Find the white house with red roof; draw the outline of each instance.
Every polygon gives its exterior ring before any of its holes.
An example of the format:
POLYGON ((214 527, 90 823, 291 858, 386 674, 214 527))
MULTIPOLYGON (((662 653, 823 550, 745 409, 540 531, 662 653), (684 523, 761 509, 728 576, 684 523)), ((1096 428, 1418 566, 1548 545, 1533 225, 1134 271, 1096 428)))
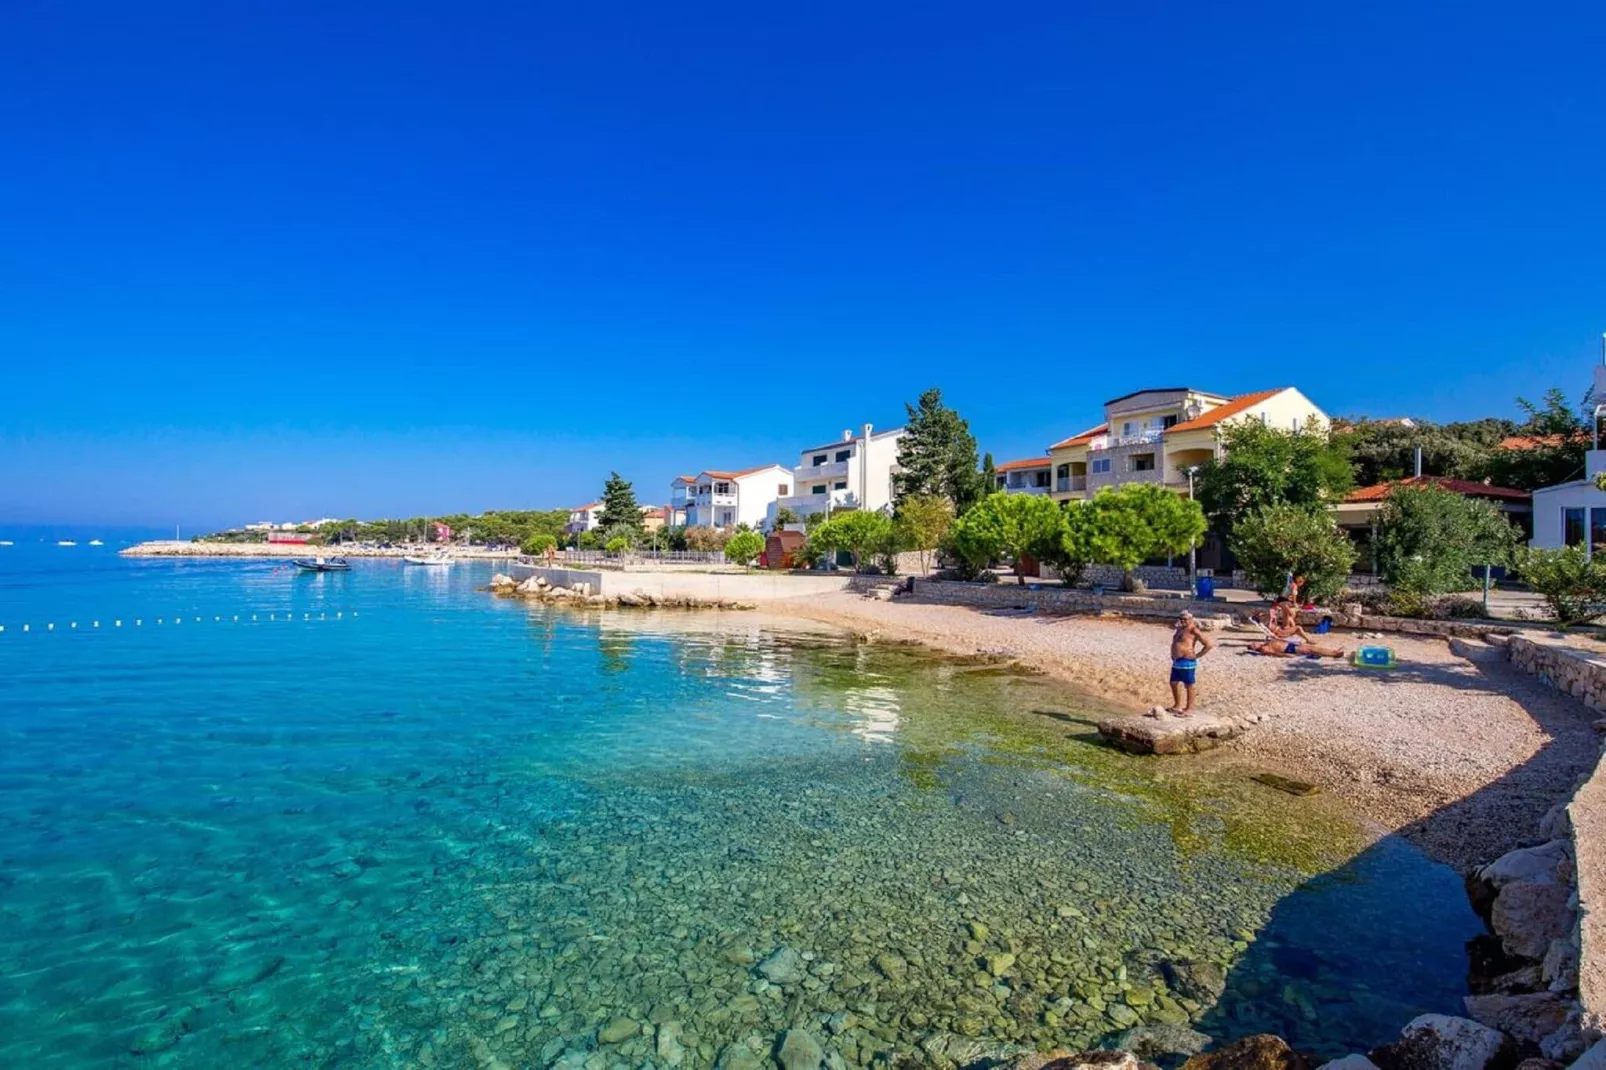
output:
POLYGON ((1230 397, 1186 387, 1144 389, 1107 401, 1104 406, 1104 422, 1049 447, 1053 484, 1052 495, 1058 500, 1086 499, 1104 488, 1136 482, 1156 483, 1187 494, 1189 470, 1222 453, 1221 432, 1229 423, 1252 420, 1288 430, 1330 425, 1330 418, 1295 387, 1283 387, 1230 397))
POLYGON ((729 530, 743 523, 757 530, 763 528, 776 500, 791 494, 794 486, 791 471, 778 463, 737 470, 720 469, 705 470, 695 475, 679 475, 671 484, 670 511, 678 517, 683 515, 685 526, 729 530))
POLYGON ((569 520, 565 530, 572 534, 576 534, 587 531, 594 530, 600 526, 600 515, 604 504, 598 501, 570 509, 569 520))

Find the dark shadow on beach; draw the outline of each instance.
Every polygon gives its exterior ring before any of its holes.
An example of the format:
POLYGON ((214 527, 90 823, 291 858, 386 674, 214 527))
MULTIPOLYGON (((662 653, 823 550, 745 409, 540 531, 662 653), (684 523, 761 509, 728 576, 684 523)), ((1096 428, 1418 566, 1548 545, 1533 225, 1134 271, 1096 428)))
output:
MULTIPOLYGON (((1312 879, 1285 898, 1227 976, 1224 992, 1196 1026, 1220 1043, 1256 1033, 1274 1033, 1328 1058, 1390 1042, 1411 1018, 1427 1012, 1465 1015, 1461 999, 1468 991, 1466 942, 1486 931, 1468 903, 1460 870, 1539 840, 1538 824, 1548 809, 1570 796, 1580 778, 1594 766, 1600 746, 1591 724, 1596 715, 1576 700, 1567 700, 1502 660, 1491 658, 1453 665, 1410 665, 1376 673, 1380 686, 1421 681, 1466 691, 1496 691, 1519 703, 1549 739, 1529 760, 1477 791, 1451 802, 1379 841, 1341 867, 1312 879), (1409 1005, 1378 995, 1370 980, 1391 977, 1390 990, 1416 993, 1409 1005), (1461 845, 1471 842, 1496 845, 1491 858, 1467 859, 1461 845)), ((1354 670, 1325 663, 1289 661, 1290 675, 1354 670)))

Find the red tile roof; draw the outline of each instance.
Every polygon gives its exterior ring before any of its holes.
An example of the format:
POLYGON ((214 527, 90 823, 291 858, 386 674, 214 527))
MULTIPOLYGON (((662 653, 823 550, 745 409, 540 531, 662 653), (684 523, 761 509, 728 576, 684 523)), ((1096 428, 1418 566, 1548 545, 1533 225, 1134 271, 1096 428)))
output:
POLYGON ((1209 410, 1191 420, 1176 424, 1165 430, 1166 434, 1210 428, 1229 418, 1271 398, 1289 388, 1284 387, 1238 396, 1224 404, 1209 410))
POLYGON ((1046 457, 1017 460, 995 465, 995 471, 1004 472, 1020 469, 1045 468, 1051 465, 1051 459, 1046 457))
POLYGON ((1066 439, 1062 440, 1051 445, 1050 449, 1063 448, 1085 444, 1099 435, 1107 432, 1109 424, 1104 423, 1066 439))
POLYGON ((601 508, 603 503, 599 501, 576 507, 570 512, 583 512, 601 508))
POLYGON ((738 471, 707 470, 703 473, 717 479, 735 479, 768 469, 785 467, 777 464, 770 463, 738 471))
POLYGON ((1397 486, 1434 485, 1463 496, 1488 498, 1519 502, 1531 501, 1531 494, 1519 490, 1482 483, 1437 476, 1423 476, 1409 478, 1355 489, 1346 496, 1345 501, 1353 503, 1375 502, 1385 500, 1397 486))

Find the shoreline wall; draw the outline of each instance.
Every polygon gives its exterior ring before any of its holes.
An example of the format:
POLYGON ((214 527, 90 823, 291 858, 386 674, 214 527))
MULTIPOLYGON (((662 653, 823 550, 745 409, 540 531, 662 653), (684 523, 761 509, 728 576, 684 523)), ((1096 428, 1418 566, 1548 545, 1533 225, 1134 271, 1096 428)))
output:
POLYGON ((717 572, 581 570, 514 564, 508 573, 517 581, 542 577, 550 585, 566 587, 588 582, 590 593, 612 598, 633 595, 649 596, 660 599, 686 599, 750 603, 812 597, 858 588, 867 577, 857 577, 851 573, 796 574, 783 572, 717 572))

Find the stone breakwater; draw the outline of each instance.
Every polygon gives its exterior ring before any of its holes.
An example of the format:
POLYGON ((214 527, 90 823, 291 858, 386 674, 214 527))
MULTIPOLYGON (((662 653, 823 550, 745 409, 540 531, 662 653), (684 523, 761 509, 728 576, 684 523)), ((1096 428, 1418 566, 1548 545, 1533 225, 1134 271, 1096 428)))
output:
POLYGON ((645 591, 627 591, 616 593, 603 593, 589 580, 580 580, 571 584, 555 583, 543 575, 535 575, 521 581, 500 573, 493 577, 486 589, 499 596, 532 600, 544 603, 607 609, 632 608, 663 608, 749 610, 757 608, 754 603, 731 599, 702 597, 691 595, 661 595, 645 591))
MULTIPOLYGON (((119 551, 120 556, 137 557, 258 558, 283 559, 329 556, 399 559, 408 556, 426 555, 434 551, 434 547, 392 548, 371 548, 293 544, 198 542, 174 540, 160 540, 136 544, 119 551)), ((452 547, 453 557, 489 560, 503 560, 519 557, 518 550, 495 550, 472 547, 452 547)))

